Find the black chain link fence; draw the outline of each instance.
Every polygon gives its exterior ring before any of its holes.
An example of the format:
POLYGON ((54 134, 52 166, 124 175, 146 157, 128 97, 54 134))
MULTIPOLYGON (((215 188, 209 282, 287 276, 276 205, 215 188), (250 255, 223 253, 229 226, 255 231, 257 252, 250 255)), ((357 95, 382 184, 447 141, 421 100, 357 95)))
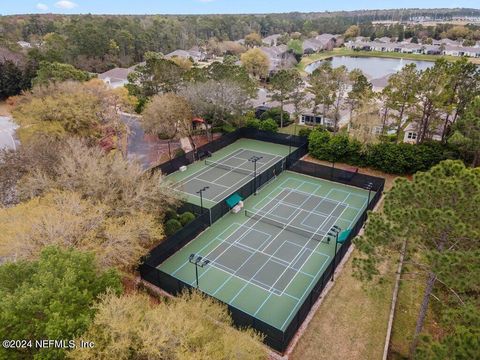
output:
MULTIPOLYGON (((206 145, 198 150, 214 152, 230 144, 243 137, 291 146, 297 148, 289 155, 234 192, 245 199, 286 169, 315 177, 363 188, 371 183, 373 195, 368 205, 352 229, 346 241, 338 250, 324 272, 305 299, 286 329, 282 331, 230 305, 228 307, 235 325, 239 327, 251 327, 265 334, 265 343, 279 352, 284 352, 332 276, 336 264, 340 263, 351 245, 352 240, 358 233, 366 221, 368 211, 373 209, 382 196, 385 180, 380 178, 328 167, 299 160, 307 153, 307 148, 306 138, 281 134, 274 134, 249 128, 243 128, 220 139, 206 145)), ((209 210, 205 208, 202 214, 199 206, 191 204, 185 204, 183 208, 200 215, 196 219, 173 235, 167 238, 146 257, 139 269, 142 278, 174 295, 178 294, 185 289, 191 289, 192 286, 156 268, 165 260, 195 238, 210 225, 230 211, 224 199, 209 210)), ((167 174, 177 170, 180 166, 189 164, 197 157, 190 153, 154 168, 167 174)))

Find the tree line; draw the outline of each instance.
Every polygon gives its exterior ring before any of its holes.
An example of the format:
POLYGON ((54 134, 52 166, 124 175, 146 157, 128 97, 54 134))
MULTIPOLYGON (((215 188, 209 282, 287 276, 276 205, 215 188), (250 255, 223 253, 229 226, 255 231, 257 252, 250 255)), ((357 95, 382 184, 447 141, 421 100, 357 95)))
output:
POLYGON ((264 37, 272 34, 299 33, 308 36, 312 33, 322 33, 343 34, 350 26, 360 24, 361 36, 385 36, 408 37, 414 36, 420 39, 426 35, 432 38, 438 38, 453 26, 441 24, 437 27, 409 26, 405 32, 400 34, 402 26, 372 26, 371 21, 379 20, 404 19, 409 16, 429 16, 448 19, 452 16, 478 16, 478 10, 464 9, 436 9, 416 10, 380 10, 320 13, 298 13, 255 15, 219 15, 163 16, 159 15, 143 16, 45 15, 6 16, 0 18, 0 25, 4 30, 0 36, 0 45, 19 50, 16 44, 17 40, 24 40, 42 46, 29 50, 29 57, 38 61, 69 63, 83 70, 102 72, 116 65, 126 67, 142 61, 145 53, 149 51, 167 53, 177 49, 186 49, 196 46, 205 46, 209 39, 215 38, 220 41, 236 40, 244 38, 252 32, 257 33, 264 37))

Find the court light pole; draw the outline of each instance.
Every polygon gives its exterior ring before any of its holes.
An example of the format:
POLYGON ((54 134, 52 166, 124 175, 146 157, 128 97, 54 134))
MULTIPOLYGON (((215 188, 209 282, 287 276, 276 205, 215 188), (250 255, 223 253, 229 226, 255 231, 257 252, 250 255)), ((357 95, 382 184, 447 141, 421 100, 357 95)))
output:
POLYGON ((248 160, 251 162, 253 162, 254 166, 254 195, 256 195, 256 194, 257 186, 256 188, 257 178, 256 174, 257 166, 257 161, 261 160, 264 157, 260 156, 253 156, 248 160))
POLYGON ((195 265, 195 266, 196 288, 199 289, 198 269, 198 266, 202 268, 210 263, 210 260, 203 258, 203 257, 196 254, 190 254, 189 259, 188 259, 190 263, 195 265))
POLYGON ((333 225, 328 234, 330 236, 334 237, 335 239, 335 250, 333 260, 333 265, 331 281, 334 281, 334 274, 336 267, 336 259, 338 240, 338 236, 341 231, 341 228, 335 225, 333 225))
POLYGON ((368 182, 367 184, 366 182, 365 189, 368 190, 368 196, 367 209, 370 203, 371 191, 373 187, 373 183, 372 182, 368 182))
POLYGON ((201 214, 203 214, 203 192, 208 189, 209 189, 209 186, 206 186, 204 187, 196 192, 196 193, 200 195, 201 209, 201 214))

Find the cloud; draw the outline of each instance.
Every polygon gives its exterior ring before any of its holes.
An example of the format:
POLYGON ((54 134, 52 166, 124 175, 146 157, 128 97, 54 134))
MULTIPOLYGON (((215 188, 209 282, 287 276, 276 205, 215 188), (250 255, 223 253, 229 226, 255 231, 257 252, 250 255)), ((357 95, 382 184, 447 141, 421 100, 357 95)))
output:
POLYGON ((36 6, 37 9, 43 11, 47 11, 49 9, 48 5, 47 5, 43 3, 37 3, 36 6))
POLYGON ((55 3, 55 6, 62 9, 72 9, 78 6, 79 5, 71 1, 67 0, 62 0, 55 3))

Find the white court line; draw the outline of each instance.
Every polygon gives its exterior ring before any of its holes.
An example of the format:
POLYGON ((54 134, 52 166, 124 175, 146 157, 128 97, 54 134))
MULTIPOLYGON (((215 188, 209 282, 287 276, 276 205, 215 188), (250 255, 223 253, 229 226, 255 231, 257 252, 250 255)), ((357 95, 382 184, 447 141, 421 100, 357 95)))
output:
MULTIPOLYGON (((217 202, 217 198, 221 195, 223 199, 223 194, 228 190, 234 189, 237 188, 237 184, 244 182, 245 185, 249 180, 250 181, 252 180, 250 179, 251 175, 246 175, 241 178, 241 179, 230 186, 230 187, 216 195, 212 200, 217 202), (245 180, 248 179, 246 183, 245 180)), ((274 163, 278 162, 278 158, 282 158, 278 156, 273 158, 267 162, 262 164, 257 170, 259 174, 263 172, 264 167, 268 168, 268 167, 272 166, 270 164, 272 162, 274 163)), ((233 172, 233 170, 232 170, 221 176, 224 176, 228 174, 233 172)))
MULTIPOLYGON (((227 228, 210 241, 206 244, 197 252, 201 252, 211 244, 215 241, 219 241, 221 242, 225 240, 219 236, 221 236, 229 230, 234 224, 230 224, 227 228)), ((190 262, 186 261, 176 269, 172 274, 173 275, 176 273, 187 264, 190 262)), ((278 187, 276 187, 270 191, 267 195, 269 195, 278 189, 278 187)), ((283 185, 289 179, 285 179, 282 183, 277 186, 279 186, 283 185)), ((229 236, 233 235, 237 229, 235 229, 229 236)), ((208 227, 207 232, 209 228, 208 227)))
MULTIPOLYGON (((247 280, 236 274, 234 269, 232 269, 225 265, 221 264, 212 264, 212 266, 216 269, 224 272, 229 275, 233 274, 233 278, 234 277, 257 287, 269 293, 271 292, 268 289, 270 285, 264 283, 256 279, 251 278, 251 281, 247 280)), ((227 281, 231 279, 231 277, 230 277, 222 283, 222 285, 213 292, 212 295, 216 294, 225 284, 227 281)), ((294 296, 289 294, 286 295, 298 301, 299 299, 294 296)), ((279 290, 275 289, 277 292, 281 292, 279 290)), ((310 278, 314 278, 311 274, 310 278)), ((194 281, 189 285, 193 285, 194 281)), ((277 296, 279 294, 273 293, 277 296)))
MULTIPOLYGON (((173 183, 173 188, 191 196, 199 197, 198 195, 180 190, 178 190, 178 187, 182 187, 192 181, 201 181, 206 183, 211 184, 225 188, 225 190, 216 195, 211 198, 207 197, 204 198, 211 201, 216 204, 218 196, 225 193, 227 191, 234 189, 239 183, 243 182, 247 183, 244 181, 252 175, 247 175, 243 176, 240 180, 229 186, 230 187, 214 182, 220 178, 214 179, 214 181, 210 181, 199 178, 199 176, 203 175, 210 171, 216 167, 210 167, 204 163, 205 167, 185 178, 174 184, 173 183)), ((253 150, 239 149, 232 153, 223 157, 215 161, 222 163, 222 161, 227 161, 231 158, 235 158, 237 154, 238 155, 246 151, 251 151, 253 150)), ((224 170, 228 171, 219 178, 235 172, 232 170, 224 170)), ((268 165, 271 160, 276 160, 274 158, 263 164, 268 165)), ((282 157, 277 155, 276 157, 281 159, 282 157)), ((260 170, 262 169, 263 163, 259 169, 260 170)))
MULTIPOLYGON (((248 284, 249 283, 247 280, 243 280, 247 282, 244 287, 243 286, 231 301, 233 301, 239 294, 248 284)), ((244 232, 239 238, 234 241, 234 243, 238 242, 239 240, 244 238, 248 232, 244 232)), ((217 258, 227 251, 232 245, 231 245, 225 249, 221 254, 216 257, 217 258)), ((262 269, 265 264, 263 266, 259 268, 255 274, 250 278, 252 278, 257 274, 260 269, 262 269)), ((241 267, 250 259, 248 259, 239 267, 241 267)), ((202 273, 203 276, 205 274, 209 271, 208 270, 202 273)), ((244 226, 251 229, 249 230, 254 230, 252 227, 244 226)), ((258 220, 253 223, 256 224, 260 221, 258 220)), ((213 250, 209 252, 212 253, 210 252, 215 251, 213 250)), ((208 254, 206 257, 207 257, 208 260, 208 254)), ((263 245, 265 242, 261 244, 263 245)), ((269 237, 268 241, 270 239, 269 237)), ((265 205, 266 206, 268 203, 265 205)))
MULTIPOLYGON (((277 260, 278 261, 273 261, 281 265, 287 266, 291 265, 291 263, 281 258, 277 257, 274 256, 276 252, 272 255, 264 252, 260 250, 249 246, 239 242, 235 244, 231 243, 226 240, 223 241, 233 245, 234 245, 248 251, 253 251, 257 253, 260 253, 266 256, 271 256, 272 258, 277 260)), ((301 245, 292 242, 287 240, 285 240, 280 246, 287 242, 295 245, 299 247, 301 247, 301 245)), ((311 277, 314 275, 298 270, 300 272, 307 276, 311 277)), ((324 255, 323 253, 319 252, 316 253, 324 255)), ((239 223, 240 227, 241 227, 245 226, 240 224, 239 223)))
MULTIPOLYGON (((300 251, 292 260, 291 264, 294 264, 301 253, 303 253, 305 249, 307 244, 313 239, 313 237, 323 225, 324 224, 326 220, 325 220, 317 230, 308 240, 302 247, 300 251)), ((296 275, 294 275, 290 280, 289 282, 283 289, 280 296, 281 296, 286 293, 285 292, 285 291, 291 283, 296 277, 296 275)), ((268 296, 260 306, 255 313, 255 315, 259 312, 264 305, 269 299, 270 295, 268 296)), ((278 276, 277 280, 272 286, 273 289, 275 286, 281 278, 288 268, 287 268, 278 276)), ((312 251, 304 262, 304 264, 309 260, 313 253, 312 251)), ((302 203, 302 204, 309 200, 310 198, 311 197, 307 197, 302 203)), ((319 241, 315 248, 319 246, 320 242, 319 241)))
MULTIPOLYGON (((305 295, 311 286, 313 281, 317 278, 323 268, 324 263, 315 276, 310 282, 308 286, 306 288, 300 299, 303 299, 305 295)), ((296 305, 291 311, 284 322, 281 327, 281 329, 283 329, 285 325, 292 315, 293 313, 297 308, 300 303, 300 302, 296 304, 296 305)), ((358 221, 358 218, 360 214, 359 212, 356 217, 352 220, 351 221, 348 227, 349 229, 355 221, 358 221)))
MULTIPOLYGON (((361 190, 369 192, 368 191, 360 187, 358 187, 351 185, 338 182, 322 178, 317 178, 311 175, 299 173, 299 172, 292 171, 286 170, 293 174, 301 175, 306 177, 311 178, 317 181, 319 180, 334 184, 337 186, 343 186, 354 189, 357 191, 361 191, 361 190)), ((307 183, 314 184, 313 182, 307 182, 306 180, 307 183)), ((344 190, 339 190, 342 191, 346 191, 344 190)))
MULTIPOLYGON (((243 162, 240 165, 235 167, 233 166, 222 163, 219 164, 230 167, 233 169, 228 170, 220 168, 212 164, 211 168, 214 169, 218 169, 227 171, 226 173, 216 178, 213 182, 213 183, 217 184, 216 181, 226 176, 227 175, 234 173, 244 175, 243 177, 247 176, 248 177, 252 177, 252 176, 254 172, 253 169, 249 175, 237 172, 233 168, 239 168, 246 171, 251 171, 240 167, 250 161, 247 159, 243 160, 242 158, 243 162)), ((206 166, 210 166, 207 163, 206 166)), ((215 162, 218 163, 220 162, 215 162)))
MULTIPOLYGON (((258 174, 261 174, 264 170, 262 169, 266 168, 267 169, 271 166, 279 161, 279 159, 283 159, 279 156, 278 156, 274 158, 263 164, 262 165, 259 169, 257 169, 258 174), (265 167, 263 166, 266 165, 265 167)), ((245 177, 233 184, 232 185, 229 189, 237 188, 237 184, 238 184, 244 181, 246 185, 245 179, 246 179, 250 177, 250 175, 246 175, 245 177)), ((228 190, 224 190, 224 191, 218 194, 212 199, 213 201, 217 201, 217 198, 225 193, 228 190)))
MULTIPOLYGON (((246 283, 237 293, 227 304, 231 304, 238 296, 249 284, 254 284, 249 281, 244 279, 243 279, 246 283)), ((260 267, 250 278, 250 279, 254 279, 254 278, 261 269, 263 269, 266 264, 267 264, 268 260, 267 261, 267 262, 260 267)), ((252 226, 258 224, 260 220, 256 220, 251 226, 245 226, 247 225, 244 226, 251 229, 249 230, 254 230, 252 226)), ((273 237, 269 244, 282 233, 283 232, 279 232, 278 234, 273 237)), ((262 208, 266 207, 267 205, 271 203, 272 202, 267 202, 262 208)), ((270 298, 271 294, 272 293, 268 290, 263 289, 268 292, 269 292, 268 298, 269 296, 270 298)), ((244 236, 247 232, 245 232, 239 239, 243 238, 244 236)), ((222 252, 221 256, 226 250, 231 247, 227 247, 224 252, 222 252)), ((241 268, 244 264, 245 266, 246 261, 240 266, 241 268)), ((278 188, 278 187, 274 189, 273 188, 272 192, 278 188)), ((244 224, 248 221, 247 219, 244 224)), ((236 239, 236 241, 234 243, 238 241, 236 239)), ((261 244, 263 245, 265 242, 261 244)))
MULTIPOLYGON (((202 175, 208 171, 210 170, 210 168, 205 166, 204 161, 205 160, 198 160, 195 162, 202 163, 203 163, 204 166, 197 171, 183 179, 179 180, 178 182, 173 184, 175 186, 180 183, 184 182, 188 180, 197 178, 198 175, 202 175)), ((245 150, 243 149, 237 149, 231 153, 224 156, 217 161, 221 161, 228 158, 232 156, 235 156, 237 152, 242 152, 245 150)))
MULTIPOLYGON (((268 293, 271 293, 264 288, 265 287, 259 286, 259 285, 244 279, 235 274, 233 274, 223 269, 218 267, 214 267, 214 268, 223 272, 229 275, 229 278, 220 286, 222 287, 232 278, 236 278, 242 281, 243 282, 247 283, 242 289, 237 292, 236 297, 246 286, 251 285, 264 291, 268 293)), ((295 296, 288 294, 284 294, 284 295, 293 299, 297 301, 297 302, 301 300, 300 299, 295 297, 295 296)), ((212 294, 216 294, 219 289, 218 287, 217 290, 212 294)), ((264 284, 267 288, 269 286, 265 284, 264 284)), ((249 313, 245 310, 241 310, 243 311, 249 313)), ((230 304, 230 301, 226 303, 230 304)), ((250 313, 250 315, 252 315, 253 316, 254 315, 250 313)), ((257 281, 260 283, 262 282, 257 281)), ((224 302, 225 304, 225 301, 221 301, 224 302)))

